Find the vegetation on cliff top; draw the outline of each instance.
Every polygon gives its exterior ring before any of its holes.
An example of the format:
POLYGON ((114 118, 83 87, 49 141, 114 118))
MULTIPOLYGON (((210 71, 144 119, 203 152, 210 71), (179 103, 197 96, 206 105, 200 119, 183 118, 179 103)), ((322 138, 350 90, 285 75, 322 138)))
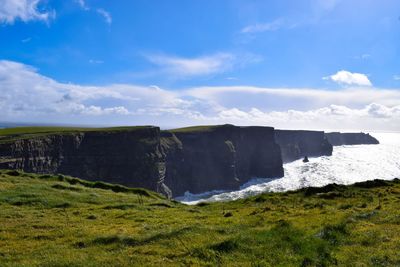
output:
POLYGON ((29 174, 16 171, 1 170, 0 178, 0 266, 130 266, 134 265, 159 266, 205 265, 240 266, 321 266, 337 265, 346 266, 400 266, 400 181, 371 181, 349 186, 330 185, 322 188, 310 188, 294 192, 265 194, 232 202, 203 204, 187 206, 174 201, 169 201, 155 193, 141 189, 130 189, 122 186, 84 181, 73 177, 29 174))
POLYGON ((170 132, 174 133, 199 132, 207 132, 219 127, 227 126, 230 124, 227 124, 223 125, 203 125, 186 127, 173 129, 167 130, 170 132))
POLYGON ((154 126, 123 126, 119 127, 97 128, 70 127, 58 127, 48 126, 44 127, 38 126, 33 126, 31 127, 22 127, 8 128, 0 129, 0 142, 11 141, 18 139, 29 138, 40 136, 43 136, 51 134, 69 134, 83 132, 94 132, 99 131, 104 132, 127 131, 137 130, 142 129, 153 127, 154 126))

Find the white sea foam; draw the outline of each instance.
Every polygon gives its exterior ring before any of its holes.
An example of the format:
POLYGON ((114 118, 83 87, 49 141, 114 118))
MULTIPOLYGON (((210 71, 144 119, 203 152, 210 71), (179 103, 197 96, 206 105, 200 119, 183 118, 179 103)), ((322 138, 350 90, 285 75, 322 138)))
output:
POLYGON ((344 184, 351 184, 357 182, 376 179, 387 179, 400 178, 400 133, 375 133, 371 134, 380 141, 380 145, 370 145, 338 146, 334 148, 332 156, 326 156, 315 158, 310 158, 310 162, 304 163, 300 160, 285 164, 284 169, 285 177, 276 179, 254 179, 242 186, 240 190, 227 192, 218 191, 208 192, 201 194, 191 194, 188 192, 183 196, 176 199, 187 204, 195 204, 201 202, 227 201, 258 194, 269 191, 278 192, 292 190, 312 186, 323 186, 331 183, 344 184))

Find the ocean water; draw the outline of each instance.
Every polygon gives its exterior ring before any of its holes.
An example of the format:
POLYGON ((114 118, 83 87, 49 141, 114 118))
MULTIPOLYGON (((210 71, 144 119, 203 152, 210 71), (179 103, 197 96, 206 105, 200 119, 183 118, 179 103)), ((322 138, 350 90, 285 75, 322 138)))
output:
POLYGON ((310 162, 304 164, 301 159, 284 165, 285 177, 276 179, 270 178, 266 179, 256 178, 243 185, 238 191, 228 191, 230 192, 218 191, 207 192, 200 194, 193 194, 186 192, 184 196, 176 198, 177 200, 187 204, 195 204, 201 202, 228 201, 259 194, 265 192, 279 192, 299 189, 304 187, 315 186, 320 187, 331 183, 344 184, 350 184, 363 181, 377 179, 384 179, 388 180, 396 178, 400 178, 400 133, 370 133, 380 141, 379 145, 336 146, 333 150, 333 155, 314 158, 310 158, 310 162))

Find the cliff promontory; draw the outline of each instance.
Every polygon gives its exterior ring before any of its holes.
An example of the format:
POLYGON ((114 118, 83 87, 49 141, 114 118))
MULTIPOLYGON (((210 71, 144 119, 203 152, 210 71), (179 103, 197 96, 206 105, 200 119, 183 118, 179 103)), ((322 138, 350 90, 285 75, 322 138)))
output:
MULTIPOLYGON (((280 155, 280 149, 274 138, 274 128, 270 127, 239 127, 231 125, 194 127, 171 130, 168 138, 179 140, 178 144, 171 149, 171 145, 166 151, 166 184, 172 187, 177 194, 182 194, 189 189, 194 193, 198 193, 215 189, 238 189, 240 185, 255 177, 283 177, 283 172, 282 161, 280 155)), ((171 141, 169 143, 177 144, 171 141)))
POLYGON ((323 131, 315 131, 293 130, 275 130, 275 137, 276 141, 281 148, 283 162, 288 162, 300 159, 306 156, 310 157, 327 156, 332 155, 332 145, 330 144, 325 136, 323 131))
POLYGON ((330 143, 334 146, 347 145, 351 145, 372 144, 379 144, 379 141, 368 133, 348 133, 333 132, 329 133, 326 133, 325 135, 330 143))

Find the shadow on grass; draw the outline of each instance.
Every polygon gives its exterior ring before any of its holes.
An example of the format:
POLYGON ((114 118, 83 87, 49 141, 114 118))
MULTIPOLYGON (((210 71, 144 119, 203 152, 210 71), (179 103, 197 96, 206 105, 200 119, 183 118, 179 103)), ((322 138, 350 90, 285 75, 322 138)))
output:
POLYGON ((168 232, 162 232, 149 236, 145 238, 139 238, 126 236, 116 235, 106 236, 95 238, 91 243, 94 245, 109 245, 132 246, 138 246, 145 245, 149 243, 158 241, 168 239, 174 238, 186 232, 192 231, 195 227, 186 227, 179 229, 168 232))

